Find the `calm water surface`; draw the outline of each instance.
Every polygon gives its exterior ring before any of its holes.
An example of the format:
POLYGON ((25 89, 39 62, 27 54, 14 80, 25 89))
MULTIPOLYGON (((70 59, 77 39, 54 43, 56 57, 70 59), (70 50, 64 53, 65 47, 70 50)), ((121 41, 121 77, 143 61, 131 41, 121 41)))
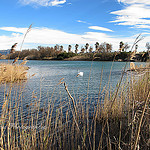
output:
MULTIPOLYGON (((24 83, 20 86, 16 85, 14 90, 12 94, 14 101, 16 96, 20 96, 22 100, 23 106, 31 103, 36 100, 39 100, 41 105, 42 106, 46 105, 51 99, 55 102, 55 106, 60 106, 60 101, 63 102, 68 101, 68 96, 63 85, 64 84, 59 85, 60 79, 64 78, 63 81, 65 81, 71 94, 75 99, 78 103, 79 100, 84 102, 84 101, 87 96, 87 92, 91 105, 98 96, 101 77, 102 72, 102 77, 101 90, 108 87, 108 81, 111 86, 113 90, 118 82, 119 82, 123 68, 127 62, 108 62, 74 61, 37 61, 30 60, 27 64, 30 68, 28 71, 28 76, 31 76, 33 74, 37 74, 30 78, 24 83), (79 72, 83 72, 83 76, 76 77, 79 72), (111 72, 111 76, 109 81, 110 72, 111 72), (38 98, 33 98, 36 96, 38 98), (24 87, 23 89, 20 87, 24 87)), ((8 88, 9 86, 5 88, 5 86, 1 84, 0 88, 0 92, 1 102, 3 101, 4 89, 8 88)), ((139 65, 142 63, 135 63, 139 65)), ((1 62, 5 60, 0 60, 1 62)))

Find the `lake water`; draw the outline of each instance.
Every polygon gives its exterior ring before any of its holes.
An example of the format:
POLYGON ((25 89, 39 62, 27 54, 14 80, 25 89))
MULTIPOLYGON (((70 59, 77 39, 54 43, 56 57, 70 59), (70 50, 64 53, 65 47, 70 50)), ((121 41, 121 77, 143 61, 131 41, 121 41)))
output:
MULTIPOLYGON (((21 98, 24 107, 36 101, 40 101, 41 107, 45 107, 50 100, 54 101, 56 107, 60 106, 60 102, 65 105, 68 101, 68 96, 63 84, 59 84, 61 78, 66 84, 70 93, 74 98, 76 102, 80 101, 84 102, 87 97, 88 92, 88 98, 92 105, 98 97, 100 83, 101 77, 101 71, 102 73, 101 91, 108 88, 108 83, 109 81, 109 86, 114 90, 121 77, 122 71, 126 63, 127 62, 105 62, 99 61, 101 62, 95 61, 94 62, 88 61, 38 61, 30 60, 27 64, 30 68, 28 72, 29 79, 20 86, 14 84, 15 89, 12 95, 15 102, 16 100, 16 96, 21 98), (83 72, 83 76, 76 77, 79 72, 83 72), (30 78, 31 74, 35 74, 36 75, 30 78), (109 75, 111 71, 111 76, 109 75)), ((2 104, 4 93, 5 86, 1 84, 0 89, 1 104, 2 104)), ((5 60, 0 60, 0 62, 7 61, 5 60)), ((138 62, 134 64, 141 65, 138 62)))

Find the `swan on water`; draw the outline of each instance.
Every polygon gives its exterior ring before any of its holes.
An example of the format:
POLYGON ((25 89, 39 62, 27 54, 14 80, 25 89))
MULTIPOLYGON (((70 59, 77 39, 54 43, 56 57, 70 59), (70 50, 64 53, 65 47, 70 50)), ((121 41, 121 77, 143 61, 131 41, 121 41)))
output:
POLYGON ((78 73, 76 77, 83 76, 83 72, 79 72, 78 70, 78 73))

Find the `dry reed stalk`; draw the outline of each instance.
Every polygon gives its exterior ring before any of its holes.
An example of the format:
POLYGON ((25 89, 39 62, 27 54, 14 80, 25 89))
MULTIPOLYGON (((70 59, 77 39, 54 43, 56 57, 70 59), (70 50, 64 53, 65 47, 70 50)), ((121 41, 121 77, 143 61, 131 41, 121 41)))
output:
MULTIPOLYGON (((116 91, 115 96, 110 107, 111 108, 112 108, 113 104, 116 99, 118 95, 119 89, 121 85, 125 72, 126 71, 127 63, 126 63, 122 73, 120 81, 118 87, 116 91)), ((139 42, 142 40, 143 40, 144 37, 140 37, 141 35, 140 33, 136 38, 132 46, 131 51, 132 51, 134 46, 139 42)))
POLYGON ((17 62, 18 62, 19 57, 20 56, 16 57, 12 63, 13 64, 17 62))
POLYGON ((72 114, 77 128, 81 136, 83 144, 84 144, 85 149, 87 149, 85 142, 85 140, 81 134, 81 132, 79 126, 79 125, 76 119, 77 113, 76 106, 75 105, 74 98, 73 98, 68 90, 68 89, 65 82, 64 83, 65 89, 68 94, 68 95, 71 99, 73 104, 73 106, 75 113, 72 111, 72 114))
POLYGON ((147 104, 150 99, 150 93, 149 91, 147 98, 146 98, 144 106, 140 120, 137 131, 136 136, 135 144, 134 145, 133 150, 136 150, 137 149, 137 145, 139 140, 139 136, 140 132, 143 119, 146 108, 147 104))
POLYGON ((67 87, 65 82, 64 81, 64 86, 66 91, 68 95, 72 101, 74 110, 77 117, 77 112, 74 99, 71 95, 67 87))
POLYGON ((109 124, 107 119, 107 130, 108 138, 107 136, 108 140, 108 146, 109 144, 108 148, 107 146, 108 150, 111 150, 111 146, 110 133, 109 129, 110 130, 109 128, 109 124))
POLYGON ((25 39, 27 35, 31 30, 32 26, 32 23, 28 28, 24 36, 20 47, 20 52, 22 49, 22 47, 25 39))
POLYGON ((27 60, 27 57, 24 57, 23 61, 27 60))
POLYGON ((20 65, 24 65, 29 61, 22 61, 24 62, 20 63, 20 65))
POLYGON ((122 121, 120 121, 120 125, 119 136, 118 149, 121 150, 121 145, 120 147, 121 141, 121 135, 122 125, 122 121))

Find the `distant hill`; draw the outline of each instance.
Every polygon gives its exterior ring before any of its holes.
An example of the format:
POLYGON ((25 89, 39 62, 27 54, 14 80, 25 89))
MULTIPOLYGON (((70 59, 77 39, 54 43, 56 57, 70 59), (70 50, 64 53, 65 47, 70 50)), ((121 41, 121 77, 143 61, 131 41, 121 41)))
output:
POLYGON ((6 55, 10 53, 10 52, 9 48, 8 50, 0 50, 0 52, 2 55, 6 55))

